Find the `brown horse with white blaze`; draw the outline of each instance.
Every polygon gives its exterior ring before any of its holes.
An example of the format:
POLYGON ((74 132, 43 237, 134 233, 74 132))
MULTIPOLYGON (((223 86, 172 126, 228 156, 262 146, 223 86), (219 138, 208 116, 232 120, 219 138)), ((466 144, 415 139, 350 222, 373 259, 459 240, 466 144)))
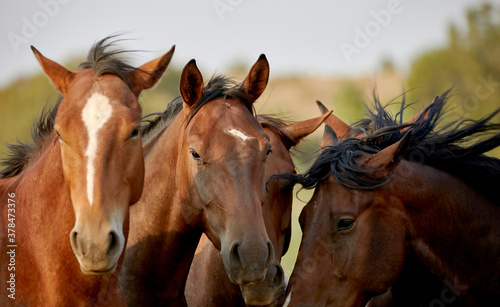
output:
POLYGON ((274 250, 267 234, 262 214, 262 204, 265 191, 264 174, 267 156, 271 153, 271 145, 268 137, 253 114, 253 104, 265 89, 269 75, 269 65, 265 56, 261 55, 241 85, 222 77, 214 77, 204 88, 202 76, 193 59, 186 65, 181 75, 180 86, 181 100, 174 100, 164 114, 145 128, 144 150, 146 171, 144 192, 139 204, 131 209, 131 230, 123 268, 120 277, 120 284, 124 287, 128 303, 132 306, 163 305, 185 305, 184 288, 190 265, 202 233, 208 237, 221 252, 226 271, 232 282, 243 286, 259 283, 264 279, 274 260, 274 250))
POLYGON ((125 300, 117 282, 117 272, 121 264, 128 231, 129 207, 140 198, 143 188, 144 166, 140 134, 141 112, 138 97, 142 90, 152 87, 166 70, 173 53, 173 48, 162 57, 135 68, 117 59, 114 55, 123 51, 109 51, 113 44, 109 37, 96 43, 90 51, 87 62, 83 63, 81 71, 72 72, 45 57, 34 48, 32 48, 44 71, 63 97, 52 110, 43 115, 33 132, 34 144, 10 145, 11 154, 3 163, 5 167, 1 173, 0 189, 2 217, 1 222, 2 233, 11 235, 2 236, 0 261, 5 264, 15 258, 15 266, 8 268, 2 264, 0 271, 3 280, 13 278, 14 291, 2 287, 0 300, 3 306, 10 304, 40 306, 96 305, 104 300, 111 305, 125 305, 125 300))
POLYGON ((264 281, 255 285, 239 287, 233 284, 227 276, 219 250, 204 236, 199 244, 189 272, 186 287, 186 299, 189 306, 218 306, 275 305, 279 303, 279 299, 283 297, 287 281, 280 263, 282 256, 287 252, 291 236, 291 216, 293 195, 292 194, 293 187, 285 180, 268 180, 274 175, 287 172, 294 173, 295 169, 289 150, 298 144, 302 139, 316 130, 331 112, 329 112, 323 116, 290 124, 285 123, 277 118, 265 115, 257 115, 259 122, 270 139, 272 151, 267 160, 264 178, 266 182, 266 195, 262 209, 267 232, 275 251, 274 270, 269 270, 264 281))
POLYGON ((400 124, 374 131, 361 139, 350 138, 339 141, 331 128, 325 129, 324 143, 328 145, 305 175, 286 175, 282 176, 309 188, 315 187, 314 195, 301 213, 300 224, 304 232, 296 264, 290 280, 285 306, 365 306, 370 298, 390 290, 393 306, 422 306, 444 297, 447 303, 452 302, 467 306, 491 306, 500 304, 498 279, 500 275, 498 260, 500 256, 500 200, 497 190, 500 174, 500 160, 481 154, 500 145, 500 124, 490 123, 495 114, 477 121, 458 122, 442 130, 435 127, 442 118, 446 92, 409 124, 400 124), (428 301, 420 300, 428 293, 419 293, 420 287, 410 289, 414 296, 401 296, 409 290, 404 288, 409 279, 414 279, 412 285, 425 285, 430 279, 420 279, 424 274, 407 275, 418 271, 421 267, 431 276, 447 285, 428 301))

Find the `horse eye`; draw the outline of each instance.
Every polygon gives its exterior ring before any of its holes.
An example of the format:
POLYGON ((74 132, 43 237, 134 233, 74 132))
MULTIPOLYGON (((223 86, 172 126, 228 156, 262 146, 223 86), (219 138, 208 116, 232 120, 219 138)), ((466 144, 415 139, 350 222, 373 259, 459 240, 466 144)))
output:
POLYGON ((266 153, 266 158, 273 152, 271 147, 270 146, 266 153))
POLYGON ((352 219, 341 219, 338 224, 337 226, 337 230, 339 231, 346 230, 350 229, 353 225, 354 224, 354 220, 352 219))
POLYGON ((194 149, 190 149, 190 153, 194 160, 195 159, 198 163, 199 164, 203 164, 203 161, 201 157, 194 149))
POLYGON ((57 130, 56 133, 60 141, 64 141, 62 137, 61 136, 57 130))
POLYGON ((134 129, 130 135, 129 139, 130 137, 130 139, 134 139, 138 137, 140 132, 138 128, 134 129))

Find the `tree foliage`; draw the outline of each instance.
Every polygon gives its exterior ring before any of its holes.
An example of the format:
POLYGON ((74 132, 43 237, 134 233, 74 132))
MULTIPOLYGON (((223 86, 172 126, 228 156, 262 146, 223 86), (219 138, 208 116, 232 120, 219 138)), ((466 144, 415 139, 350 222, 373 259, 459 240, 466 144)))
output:
POLYGON ((409 95, 411 101, 417 100, 421 107, 429 103, 436 94, 440 94, 448 88, 453 87, 452 93, 454 97, 452 101, 455 118, 461 116, 468 118, 479 118, 494 111, 500 106, 500 7, 496 7, 491 4, 486 3, 468 10, 466 14, 466 29, 461 29, 452 23, 449 28, 448 41, 445 46, 428 52, 420 56, 412 63, 410 75, 408 79, 409 95))

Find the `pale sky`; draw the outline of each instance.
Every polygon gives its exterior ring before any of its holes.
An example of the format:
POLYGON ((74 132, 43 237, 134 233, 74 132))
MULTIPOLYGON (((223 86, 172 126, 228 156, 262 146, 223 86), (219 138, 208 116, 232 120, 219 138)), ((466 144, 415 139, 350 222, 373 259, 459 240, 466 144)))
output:
POLYGON ((162 54, 175 44, 176 50, 172 63, 181 69, 191 58, 195 58, 203 74, 224 73, 224 69, 236 61, 252 64, 261 53, 265 53, 271 65, 271 78, 290 73, 309 76, 320 75, 342 76, 376 72, 381 59, 390 57, 399 68, 408 70, 410 61, 423 51, 442 46, 446 43, 448 27, 451 21, 463 26, 465 19, 465 9, 483 2, 479 0, 381 0, 339 1, 315 0, 303 1, 269 0, 171 0, 167 1, 137 0, 108 1, 104 0, 3 0, 0 4, 0 87, 5 86, 17 78, 41 71, 29 47, 33 45, 46 56, 60 63, 80 54, 83 59, 93 42, 117 32, 126 32, 125 38, 135 39, 124 44, 126 48, 150 51, 134 55, 134 64, 139 65, 162 54))

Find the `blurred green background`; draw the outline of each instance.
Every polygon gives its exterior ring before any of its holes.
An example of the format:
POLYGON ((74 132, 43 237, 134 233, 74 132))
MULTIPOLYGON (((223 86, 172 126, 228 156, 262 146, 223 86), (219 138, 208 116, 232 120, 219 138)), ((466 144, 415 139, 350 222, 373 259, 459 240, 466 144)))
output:
MULTIPOLYGON (((409 118, 428 104, 437 95, 453 86, 449 118, 456 119, 460 117, 477 119, 492 112, 500 107, 500 5, 480 4, 464 13, 465 27, 460 27, 453 24, 449 25, 447 42, 438 48, 426 51, 414 58, 409 72, 404 73, 394 66, 390 58, 382 60, 376 75, 360 76, 355 78, 286 76, 271 80, 265 93, 256 105, 257 113, 268 113, 280 115, 293 120, 302 120, 319 115, 314 100, 320 100, 346 122, 351 123, 364 117, 365 105, 371 105, 371 93, 375 89, 383 103, 395 103, 390 107, 397 111, 397 102, 401 101, 401 93, 406 91, 406 101, 414 104, 407 111, 405 118, 409 118)), ((30 140, 30 132, 32 124, 39 115, 43 107, 53 105, 57 99, 58 95, 44 75, 41 74, 18 80, 5 87, 0 89, 0 158, 4 158, 6 153, 5 143, 26 142, 30 140)), ((140 98, 144 114, 161 111, 165 109, 169 101, 178 96, 178 85, 181 67, 169 67, 165 75, 155 89, 147 91, 140 98)), ((283 260, 286 273, 291 273, 300 241, 300 230, 297 219, 301 209, 311 195, 311 191, 303 191, 298 194, 301 200, 295 199, 293 214, 293 235, 292 246, 283 260)), ((305 171, 313 161, 319 147, 319 139, 322 132, 318 131, 301 144, 295 154, 295 162, 299 171, 305 171)), ((251 64, 247 63, 235 63, 228 74, 240 81, 246 74, 251 64)), ((79 62, 85 59, 83 53, 64 65, 76 71, 79 62)), ((487 153, 500 158, 500 148, 487 153)), ((495 120, 500 122, 500 115, 495 120)))

